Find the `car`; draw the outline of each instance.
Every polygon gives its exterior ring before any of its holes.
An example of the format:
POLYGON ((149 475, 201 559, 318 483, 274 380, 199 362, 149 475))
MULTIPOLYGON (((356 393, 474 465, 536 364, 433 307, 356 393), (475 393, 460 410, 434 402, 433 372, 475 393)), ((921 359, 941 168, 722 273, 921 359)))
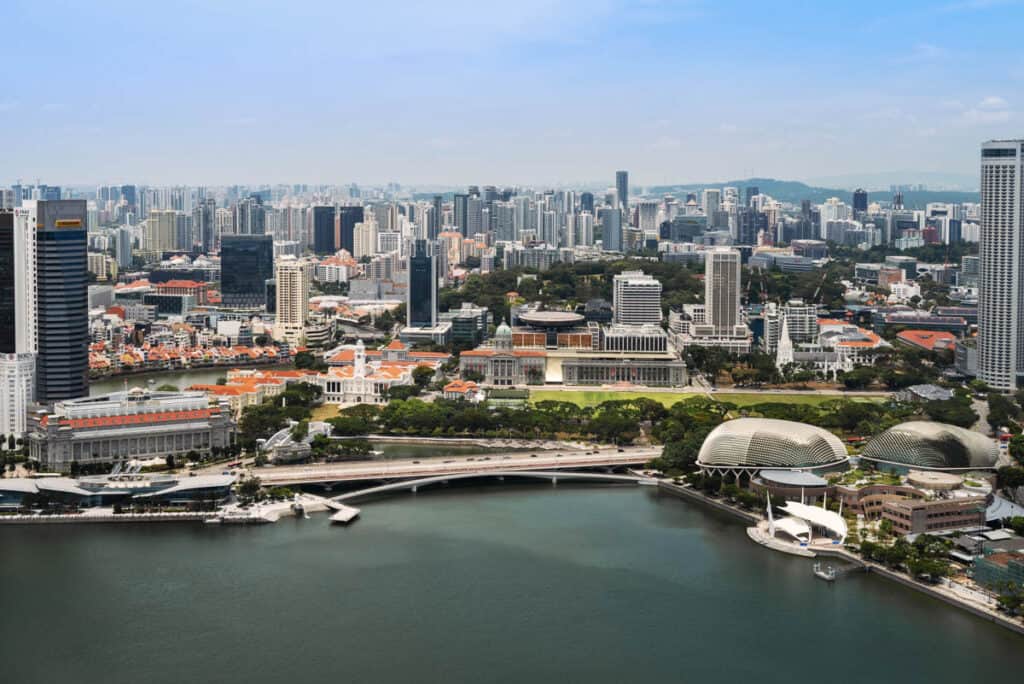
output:
POLYGON ((414 464, 420 464, 420 462, 419 460, 415 460, 411 462, 414 464))
POLYGON ((506 456, 508 455, 501 457, 504 459, 502 460, 507 460, 511 459, 511 456, 506 456))
POLYGON ((537 458, 537 455, 535 454, 530 454, 530 457, 533 458, 537 458))
POLYGON ((446 460, 442 462, 446 464, 447 464, 456 462, 453 460, 455 459, 449 459, 451 460, 446 460))
POLYGON ((621 453, 622 452, 624 452, 624 448, 621 448, 621 447, 616 450, 621 453))
POLYGON ((473 457, 470 457, 465 460, 469 461, 473 461, 477 460, 473 457))

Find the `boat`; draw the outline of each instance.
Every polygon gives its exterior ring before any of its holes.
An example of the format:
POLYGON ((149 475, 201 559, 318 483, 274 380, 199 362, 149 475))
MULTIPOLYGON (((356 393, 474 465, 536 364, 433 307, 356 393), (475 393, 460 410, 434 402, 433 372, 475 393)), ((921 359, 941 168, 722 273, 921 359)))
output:
POLYGON ((833 582, 836 578, 836 573, 833 566, 829 565, 824 568, 820 562, 815 562, 813 565, 813 574, 817 577, 828 582, 833 582))

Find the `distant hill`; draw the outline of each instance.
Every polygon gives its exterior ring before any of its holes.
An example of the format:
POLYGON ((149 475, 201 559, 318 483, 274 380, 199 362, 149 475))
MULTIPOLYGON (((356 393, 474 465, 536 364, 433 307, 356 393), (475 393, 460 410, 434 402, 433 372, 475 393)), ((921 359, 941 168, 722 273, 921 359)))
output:
MULTIPOLYGON (((652 186, 645 187, 647 194, 651 195, 697 193, 704 189, 734 186, 738 188, 742 196, 747 186, 756 186, 761 193, 767 194, 780 201, 798 204, 803 200, 809 200, 813 203, 819 204, 832 197, 838 197, 849 203, 853 200, 848 190, 810 186, 802 182, 763 178, 749 178, 751 179, 691 184, 652 186)), ((924 209, 926 204, 933 202, 945 202, 956 203, 980 201, 978 192, 944 191, 904 191, 904 205, 909 209, 924 209)), ((892 196, 889 192, 869 192, 869 201, 891 202, 892 196)))

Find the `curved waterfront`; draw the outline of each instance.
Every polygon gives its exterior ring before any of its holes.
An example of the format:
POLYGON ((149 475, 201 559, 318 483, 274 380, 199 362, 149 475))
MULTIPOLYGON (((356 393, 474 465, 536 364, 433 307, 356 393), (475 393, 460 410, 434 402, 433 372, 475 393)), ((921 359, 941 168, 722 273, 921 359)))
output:
POLYGON ((518 682, 731 681, 787 682, 815 678, 832 682, 893 681, 961 682, 1010 677, 1024 665, 1022 638, 899 586, 869 576, 849 575, 832 585, 812 579, 809 561, 771 553, 749 542, 740 525, 648 488, 519 485, 425 492, 362 504, 363 518, 349 528, 329 527, 324 516, 257 527, 221 527, 196 525, 42 526, 0 528, 0 606, 0 662, 9 681, 146 682, 338 682, 518 682))

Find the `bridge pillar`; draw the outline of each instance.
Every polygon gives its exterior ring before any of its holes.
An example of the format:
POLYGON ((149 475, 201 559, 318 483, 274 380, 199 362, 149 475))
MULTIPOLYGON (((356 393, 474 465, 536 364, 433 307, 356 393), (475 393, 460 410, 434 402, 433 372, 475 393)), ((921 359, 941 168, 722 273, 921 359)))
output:
POLYGON ((558 479, 557 477, 552 477, 551 480, 552 485, 557 485, 558 479))
POLYGON ((410 491, 413 493, 417 493, 418 491, 418 486, 413 486, 410 491))
POLYGON ((498 480, 500 481, 504 481, 505 479, 505 477, 503 476, 498 476, 498 480))

